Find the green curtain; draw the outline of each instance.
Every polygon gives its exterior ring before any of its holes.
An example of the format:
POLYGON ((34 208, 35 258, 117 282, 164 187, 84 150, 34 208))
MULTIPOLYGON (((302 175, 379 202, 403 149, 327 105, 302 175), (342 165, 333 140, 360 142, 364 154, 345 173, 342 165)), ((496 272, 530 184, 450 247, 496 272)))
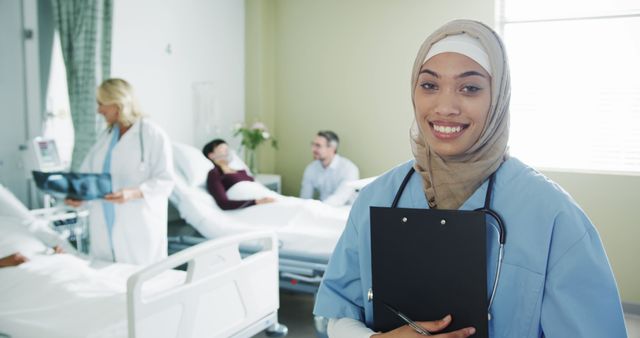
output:
POLYGON ((62 52, 66 69, 70 107, 75 135, 75 139, 71 166, 72 170, 77 170, 90 148, 95 142, 98 130, 103 124, 102 119, 98 116, 95 95, 96 88, 102 80, 108 78, 110 74, 111 46, 111 32, 113 7, 112 0, 51 0, 53 5, 55 24, 60 36, 62 52))

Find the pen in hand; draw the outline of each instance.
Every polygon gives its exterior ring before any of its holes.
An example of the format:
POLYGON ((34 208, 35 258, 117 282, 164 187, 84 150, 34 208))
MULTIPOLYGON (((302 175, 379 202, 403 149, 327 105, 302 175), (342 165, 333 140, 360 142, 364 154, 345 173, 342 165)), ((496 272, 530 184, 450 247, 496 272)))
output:
POLYGON ((383 305, 406 323, 417 332, 422 335, 429 336, 433 335, 428 331, 421 326, 412 320, 404 314, 391 306, 384 302, 382 302, 383 305))

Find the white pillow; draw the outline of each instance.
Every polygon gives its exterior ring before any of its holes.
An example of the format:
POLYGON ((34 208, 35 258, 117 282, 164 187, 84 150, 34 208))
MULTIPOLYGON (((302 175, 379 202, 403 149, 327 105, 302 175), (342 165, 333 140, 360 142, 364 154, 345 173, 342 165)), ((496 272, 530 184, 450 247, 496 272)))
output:
POLYGON ((192 146, 180 143, 173 143, 173 148, 174 166, 177 173, 183 177, 188 186, 197 186, 206 183, 207 177, 210 170, 214 168, 213 163, 203 155, 201 151, 192 146))
POLYGON ((46 252, 47 248, 29 229, 28 224, 23 224, 26 221, 12 217, 0 216, 0 258, 5 257, 14 253, 19 252, 29 258, 33 257, 37 254, 46 252))
POLYGON ((230 151, 230 155, 231 159, 229 165, 230 168, 236 170, 244 170, 246 171, 248 175, 253 176, 252 172, 250 170, 246 164, 235 151, 231 150, 230 151))

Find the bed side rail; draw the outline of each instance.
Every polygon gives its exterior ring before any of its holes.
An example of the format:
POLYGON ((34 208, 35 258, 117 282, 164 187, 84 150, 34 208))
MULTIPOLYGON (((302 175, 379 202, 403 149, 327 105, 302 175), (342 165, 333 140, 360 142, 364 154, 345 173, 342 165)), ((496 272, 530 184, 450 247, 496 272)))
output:
POLYGON ((276 317, 273 315, 279 307, 278 292, 278 252, 276 235, 270 231, 257 233, 245 233, 204 242, 186 249, 140 271, 129 278, 127 288, 128 317, 129 337, 226 337, 235 336, 239 331, 248 337, 275 323, 276 317), (187 263, 186 277, 183 284, 151 294, 143 292, 145 283, 167 271, 187 263), (260 243, 261 250, 244 258, 240 255, 239 247, 242 242, 260 243), (248 327, 255 327, 255 332, 246 331, 248 327), (259 327, 255 324, 262 321, 266 324, 259 327))

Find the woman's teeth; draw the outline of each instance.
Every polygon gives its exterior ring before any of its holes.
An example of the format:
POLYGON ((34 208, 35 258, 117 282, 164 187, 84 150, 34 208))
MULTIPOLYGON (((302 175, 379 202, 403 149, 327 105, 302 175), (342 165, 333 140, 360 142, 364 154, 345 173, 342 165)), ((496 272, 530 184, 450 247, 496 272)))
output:
POLYGON ((433 125, 435 131, 442 133, 448 134, 457 133, 461 131, 462 130, 462 126, 453 126, 455 127, 445 126, 433 125))

